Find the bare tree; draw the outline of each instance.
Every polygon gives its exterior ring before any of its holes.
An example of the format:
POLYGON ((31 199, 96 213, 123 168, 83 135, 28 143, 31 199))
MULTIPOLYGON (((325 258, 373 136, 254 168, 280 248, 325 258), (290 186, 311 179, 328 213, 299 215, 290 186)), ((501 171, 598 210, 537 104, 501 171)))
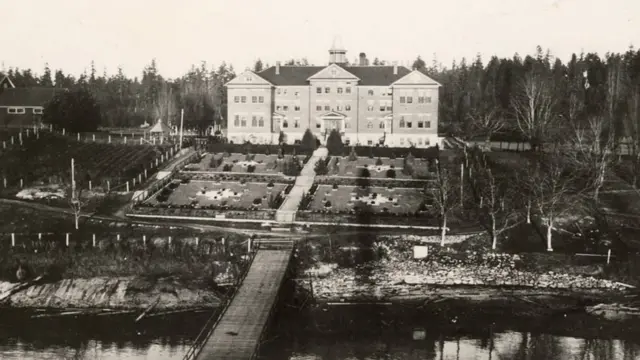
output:
POLYGON ((552 240, 552 231, 558 220, 570 212, 575 213, 582 211, 581 194, 581 190, 576 187, 577 174, 568 166, 567 161, 559 151, 555 151, 540 158, 540 163, 529 177, 529 187, 533 196, 534 206, 541 220, 547 227, 546 239, 547 247, 547 251, 553 251, 552 240))
POLYGON ((605 180, 605 176, 610 169, 613 161, 614 141, 614 132, 610 122, 603 116, 593 116, 588 118, 585 124, 574 124, 573 135, 569 142, 572 151, 567 151, 565 154, 572 163, 575 168, 587 176, 588 183, 587 186, 593 190, 593 199, 597 205, 599 198, 599 194, 605 180))
POLYGON ((458 192, 455 176, 456 172, 454 169, 450 169, 446 164, 443 164, 436 158, 436 180, 434 186, 429 189, 430 194, 441 221, 441 246, 445 246, 445 241, 447 229, 447 224, 448 216, 457 205, 456 196, 458 192))
POLYGON ((517 225, 518 223, 518 216, 511 200, 519 196, 513 191, 512 180, 507 174, 493 169, 485 154, 476 151, 472 157, 472 168, 476 176, 470 180, 472 191, 477 202, 481 215, 489 220, 487 230, 492 240, 492 249, 496 250, 498 236, 503 232, 517 225), (504 175, 496 177, 496 173, 504 175))
POLYGON ((478 110, 474 111, 468 115, 469 132, 468 136, 471 138, 480 136, 484 137, 486 142, 490 142, 492 135, 496 134, 504 129, 506 123, 503 117, 498 117, 495 109, 489 109, 484 111, 478 110))
POLYGON ((555 111, 556 101, 552 84, 550 80, 534 71, 529 71, 520 82, 519 89, 512 99, 511 104, 514 111, 518 127, 523 136, 530 142, 532 149, 537 150, 547 140, 557 120, 555 111))
POLYGON ((163 82, 157 98, 153 105, 153 112, 155 119, 166 119, 167 123, 171 123, 174 119, 177 112, 176 99, 175 95, 173 94, 173 90, 170 84, 163 82))

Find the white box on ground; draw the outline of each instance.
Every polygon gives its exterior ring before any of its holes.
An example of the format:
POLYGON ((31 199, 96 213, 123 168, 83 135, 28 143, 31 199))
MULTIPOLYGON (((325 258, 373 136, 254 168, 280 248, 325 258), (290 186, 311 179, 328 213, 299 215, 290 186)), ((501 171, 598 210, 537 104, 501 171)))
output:
POLYGON ((423 328, 417 328, 413 330, 413 340, 424 340, 426 337, 426 330, 423 328))
POLYGON ((414 259, 422 259, 428 256, 428 246, 418 245, 417 245, 413 247, 414 259))

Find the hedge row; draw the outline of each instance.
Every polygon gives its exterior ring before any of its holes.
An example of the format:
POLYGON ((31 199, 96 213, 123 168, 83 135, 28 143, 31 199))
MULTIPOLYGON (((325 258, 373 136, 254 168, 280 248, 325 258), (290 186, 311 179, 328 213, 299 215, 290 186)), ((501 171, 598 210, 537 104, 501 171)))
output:
POLYGON ((349 178, 330 176, 316 176, 315 180, 316 184, 323 185, 354 186, 377 187, 390 188, 388 187, 397 188, 423 188, 428 185, 433 181, 426 180, 422 181, 394 179, 370 178, 349 178))
POLYGON ((403 213, 361 213, 357 214, 352 211, 343 211, 327 210, 319 212, 315 212, 305 210, 297 212, 296 221, 325 222, 355 223, 364 225, 373 224, 400 225, 417 226, 439 226, 438 219, 427 213, 417 213, 413 212, 403 213))
POLYGON ((226 173, 212 173, 190 172, 180 172, 179 179, 214 181, 229 182, 240 182, 244 180, 245 182, 266 183, 291 184, 295 184, 295 178, 284 177, 280 174, 264 174, 242 173, 224 174, 226 173))
POLYGON ((223 215, 227 218, 234 219, 246 219, 269 220, 273 220, 275 217, 276 210, 270 209, 241 210, 235 209, 208 209, 200 208, 196 209, 189 206, 181 207, 138 206, 132 207, 131 212, 133 214, 165 216, 201 217, 205 218, 206 217, 212 218, 218 215, 223 215))
POLYGON ((211 153, 237 153, 248 154, 252 153, 259 154, 270 154, 277 155, 281 149, 284 156, 285 155, 296 154, 299 155, 310 155, 314 152, 310 150, 303 150, 300 145, 290 145, 286 144, 282 145, 268 144, 242 144, 220 143, 211 143, 207 145, 207 151, 211 153))

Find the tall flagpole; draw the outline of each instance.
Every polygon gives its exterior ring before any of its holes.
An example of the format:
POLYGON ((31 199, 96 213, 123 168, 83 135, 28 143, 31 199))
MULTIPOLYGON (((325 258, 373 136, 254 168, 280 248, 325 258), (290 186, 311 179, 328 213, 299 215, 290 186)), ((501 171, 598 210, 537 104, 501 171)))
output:
POLYGON ((180 129, 180 133, 179 148, 182 149, 183 131, 183 127, 184 113, 184 109, 181 109, 181 118, 180 129))

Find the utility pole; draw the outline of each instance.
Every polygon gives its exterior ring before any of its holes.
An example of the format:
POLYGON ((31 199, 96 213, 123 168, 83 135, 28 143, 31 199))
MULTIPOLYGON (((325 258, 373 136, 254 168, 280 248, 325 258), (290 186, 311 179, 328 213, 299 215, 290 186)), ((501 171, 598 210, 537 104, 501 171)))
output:
POLYGON ((72 157, 71 162, 71 185, 72 195, 72 199, 75 199, 75 190, 76 190, 74 164, 74 160, 72 157))
POLYGON ((180 133, 179 148, 182 149, 183 133, 183 127, 184 113, 184 109, 181 109, 181 118, 180 129, 180 133))

